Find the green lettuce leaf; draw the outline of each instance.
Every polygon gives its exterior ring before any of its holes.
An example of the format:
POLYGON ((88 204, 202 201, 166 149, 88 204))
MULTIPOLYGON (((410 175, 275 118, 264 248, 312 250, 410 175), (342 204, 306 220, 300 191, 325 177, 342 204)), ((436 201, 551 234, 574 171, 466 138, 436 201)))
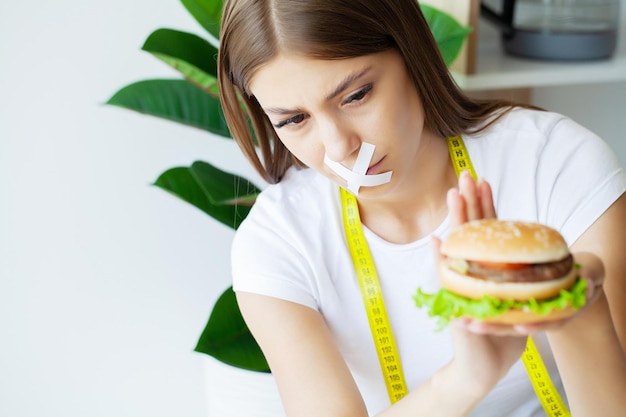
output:
POLYGON ((562 290, 559 296, 550 299, 538 301, 533 299, 523 302, 512 300, 501 300, 487 295, 480 299, 472 299, 457 295, 445 289, 440 290, 434 294, 426 294, 419 287, 413 298, 418 308, 427 308, 430 317, 436 317, 439 331, 447 326, 450 320, 465 316, 472 317, 480 320, 490 317, 495 317, 510 309, 518 309, 529 310, 543 315, 555 309, 563 309, 569 306, 575 309, 579 309, 585 304, 587 280, 579 278, 569 290, 562 290))

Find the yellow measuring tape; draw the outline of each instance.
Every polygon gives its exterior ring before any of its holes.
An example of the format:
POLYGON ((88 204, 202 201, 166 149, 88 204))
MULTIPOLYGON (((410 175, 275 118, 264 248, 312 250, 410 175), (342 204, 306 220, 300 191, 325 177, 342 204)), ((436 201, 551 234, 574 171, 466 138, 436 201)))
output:
MULTIPOLYGON (((408 393, 399 355, 384 304, 380 284, 373 260, 364 235, 356 198, 341 187, 342 214, 346 238, 359 284, 373 339, 391 403, 395 403, 408 393)), ((551 417, 571 417, 570 413, 554 385, 535 345, 529 335, 522 359, 535 392, 547 415, 551 417)), ((464 170, 468 170, 473 178, 478 179, 461 136, 447 138, 450 156, 457 176, 464 170)))
POLYGON ((479 180, 478 178, 466 148, 462 139, 460 136, 456 136, 447 138, 448 149, 455 172, 458 178, 463 170, 468 170, 475 181, 479 180))
POLYGON ((529 335, 525 350, 522 356, 522 360, 526 369, 536 394, 542 405, 547 415, 553 417, 570 417, 571 415, 568 409, 554 385, 535 345, 531 337, 529 335))
POLYGON ((403 373, 399 355, 386 311, 375 265, 364 235, 356 197, 341 187, 342 210, 344 227, 349 250, 351 255, 366 311, 373 339, 390 400, 392 404, 396 402, 406 395, 408 391, 403 373))

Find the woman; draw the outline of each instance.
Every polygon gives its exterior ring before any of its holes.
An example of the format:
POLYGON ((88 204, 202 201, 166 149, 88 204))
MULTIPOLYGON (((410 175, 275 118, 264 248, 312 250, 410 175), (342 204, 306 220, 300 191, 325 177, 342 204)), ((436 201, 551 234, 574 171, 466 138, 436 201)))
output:
POLYGON ((225 1, 219 61, 219 80, 223 106, 231 132, 255 168, 270 183, 237 233, 233 247, 233 278, 241 311, 267 357, 288 416, 465 416, 544 416, 520 360, 527 336, 531 332, 558 388, 562 380, 573 416, 614 415, 624 410, 626 322, 625 293, 626 202, 624 174, 604 142, 564 116, 496 101, 476 101, 465 96, 452 81, 417 4, 413 0, 253 1, 225 1), (435 333, 435 324, 410 300, 417 287, 434 289, 438 286, 433 247, 455 227, 471 219, 496 217, 539 222, 557 228, 565 237, 582 271, 593 283, 587 306, 567 322, 505 327, 460 319, 445 332, 435 333), (359 212, 378 275, 410 393, 391 406, 343 232, 339 186, 357 195, 359 212), (466 172, 457 179, 448 154, 446 137, 461 135, 480 178, 476 184, 466 172), (251 137, 242 99, 256 132, 251 137))

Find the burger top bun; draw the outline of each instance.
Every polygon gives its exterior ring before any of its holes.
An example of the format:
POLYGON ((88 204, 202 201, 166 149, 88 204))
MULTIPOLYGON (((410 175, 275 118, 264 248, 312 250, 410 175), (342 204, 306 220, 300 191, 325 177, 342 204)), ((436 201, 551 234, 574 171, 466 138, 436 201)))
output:
POLYGON ((505 221, 494 219, 484 219, 469 222, 454 230, 441 246, 441 253, 449 257, 477 261, 516 263, 541 263, 557 261, 569 255, 569 250, 565 241, 559 232, 545 225, 512 221, 505 221))

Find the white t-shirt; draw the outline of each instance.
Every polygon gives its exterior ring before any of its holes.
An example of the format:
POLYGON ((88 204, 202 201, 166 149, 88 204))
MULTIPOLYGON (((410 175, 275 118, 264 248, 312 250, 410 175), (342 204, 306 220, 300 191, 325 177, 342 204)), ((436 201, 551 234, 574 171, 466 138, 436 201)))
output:
MULTIPOLYGON (((311 169, 290 169, 282 181, 265 189, 235 236, 232 250, 233 284, 235 290, 262 294, 302 304, 322 313, 372 415, 389 407, 389 401, 343 231, 338 187, 311 169)), ((569 119, 554 113, 515 109, 479 135, 463 137, 477 174, 491 183, 498 218, 545 223, 559 230, 570 245, 626 190, 626 176, 610 149, 597 137, 569 119)), ((382 239, 365 227, 364 231, 380 278, 383 295, 409 389, 414 388, 428 379, 454 356, 449 331, 435 332, 436 322, 415 305, 411 297, 419 286, 426 292, 435 292, 439 287, 429 236, 408 244, 393 244, 382 239)), ((471 416, 524 417, 544 415, 521 362, 517 362, 507 375, 477 407, 471 416)), ((544 334, 533 337, 555 384, 561 389, 560 380, 544 334)), ((432 234, 445 238, 449 232, 449 222, 447 218, 432 234)))

